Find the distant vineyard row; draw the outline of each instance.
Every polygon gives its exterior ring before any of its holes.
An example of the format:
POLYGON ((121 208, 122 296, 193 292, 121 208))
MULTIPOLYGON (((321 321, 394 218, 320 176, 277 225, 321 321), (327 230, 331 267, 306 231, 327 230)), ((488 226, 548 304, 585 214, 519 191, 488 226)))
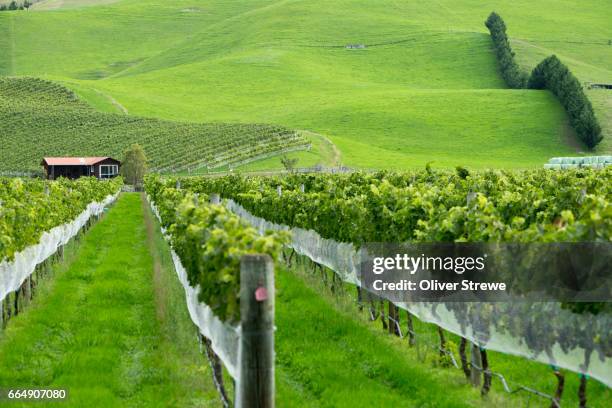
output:
POLYGON ((38 242, 42 234, 58 226, 74 220, 92 202, 101 202, 106 196, 116 193, 122 185, 122 178, 117 178, 109 181, 101 182, 93 178, 84 178, 73 181, 68 180, 50 181, 24 180, 17 178, 0 178, 0 261, 11 260, 16 253, 38 242))
POLYGON ((246 161, 252 158, 286 150, 307 149, 309 142, 295 131, 279 126, 260 124, 208 124, 175 122, 98 112, 78 98, 69 90, 57 84, 35 78, 0 78, 0 132, 3 144, 3 159, 0 163, 0 171, 37 170, 42 156, 119 156, 129 144, 138 143, 143 146, 154 170, 169 172, 200 168, 213 168, 246 161))
MULTIPOLYGON (((612 209, 610 204, 612 171, 612 167, 601 170, 579 169, 556 172, 543 169, 519 172, 503 171, 490 171, 472 174, 464 170, 457 173, 430 170, 396 173, 384 171, 373 173, 355 173, 343 175, 311 174, 280 177, 250 177, 232 176, 216 178, 196 177, 179 179, 183 188, 198 193, 219 193, 222 197, 234 199, 254 214, 276 223, 317 231, 325 238, 352 243, 358 247, 367 242, 465 242, 566 242, 609 241, 612 236, 612 224, 609 216, 612 209)), ((166 177, 165 182, 172 186, 176 181, 166 177)))

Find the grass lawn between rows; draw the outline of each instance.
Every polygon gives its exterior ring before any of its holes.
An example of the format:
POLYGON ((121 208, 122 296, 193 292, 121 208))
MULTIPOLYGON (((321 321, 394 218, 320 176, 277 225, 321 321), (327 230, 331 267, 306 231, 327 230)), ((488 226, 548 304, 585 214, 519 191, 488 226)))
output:
MULTIPOLYGON (((69 398, 63 406, 85 407, 198 406, 218 406, 218 400, 206 361, 199 353, 195 331, 182 300, 183 291, 172 268, 160 268, 159 258, 152 256, 150 249, 160 245, 159 239, 146 233, 140 194, 124 194, 106 216, 87 233, 79 244, 70 244, 66 251, 65 261, 54 266, 52 278, 43 281, 34 300, 24 313, 11 320, 0 338, 0 388, 62 388, 68 390, 69 398)), ((11 404, 11 406, 58 406, 57 402, 43 403, 36 402, 29 404, 11 404)))
MULTIPOLYGON (((416 343, 414 347, 409 346, 407 337, 401 339, 382 330, 380 319, 374 322, 370 322, 369 313, 366 306, 360 313, 357 303, 355 287, 349 284, 337 285, 334 293, 325 285, 319 270, 314 274, 310 261, 303 257, 299 257, 290 269, 290 276, 286 277, 287 273, 282 273, 278 279, 293 288, 293 294, 302 293, 295 302, 295 316, 306 307, 299 302, 322 303, 334 310, 333 315, 338 319, 350 320, 361 328, 354 333, 363 335, 360 329, 364 328, 379 341, 372 348, 373 355, 384 350, 395 358, 398 365, 403 363, 418 368, 417 373, 421 370, 428 370, 429 380, 444 385, 446 391, 456 388, 465 392, 465 400, 471 406, 485 405, 499 407, 550 406, 550 401, 527 392, 523 391, 510 395, 505 392, 501 381, 497 376, 492 379, 492 391, 482 401, 478 392, 472 393, 462 388, 471 389, 461 370, 452 367, 447 358, 441 363, 438 350, 439 340, 437 326, 413 318, 416 343)), ((489 350, 488 354, 489 366, 492 371, 503 375, 512 390, 516 390, 522 385, 553 396, 558 385, 552 369, 547 365, 524 358, 489 350)), ((607 406, 612 397, 609 388, 596 380, 590 379, 587 386, 588 406, 596 407, 607 406)), ((578 406, 579 375, 563 369, 565 376, 565 388, 561 402, 562 406, 578 406)), ((447 346, 453 353, 460 365, 458 350, 460 337, 445 331, 447 346)), ((356 371, 367 365, 368 361, 363 355, 361 361, 352 365, 356 371)), ((406 335, 406 312, 401 311, 400 321, 402 330, 406 335)), ((325 268, 330 283, 332 271, 325 268)), ((279 298, 286 297, 280 285, 279 298)), ((373 359, 370 363, 385 372, 373 359)), ((361 342, 367 343, 369 337, 365 335, 361 342)), ((409 381, 419 382, 418 376, 409 381)), ((329 318, 328 312, 319 315, 329 318)), ((420 383, 423 388, 429 387, 426 383, 420 383)), ((339 340, 333 334, 330 338, 339 340)), ((445 406, 457 406, 452 403, 445 406)), ((354 348, 346 346, 350 351, 354 348)), ((468 362, 470 357, 468 348, 468 362)))

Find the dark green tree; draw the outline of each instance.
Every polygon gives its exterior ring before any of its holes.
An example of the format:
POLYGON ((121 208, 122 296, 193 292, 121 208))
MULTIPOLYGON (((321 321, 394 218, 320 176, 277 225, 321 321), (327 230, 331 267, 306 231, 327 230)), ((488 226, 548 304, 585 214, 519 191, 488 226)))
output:
POLYGON ((497 13, 492 12, 485 22, 486 27, 489 29, 500 68, 501 73, 506 83, 510 88, 517 89, 525 88, 528 80, 528 74, 522 71, 514 59, 514 54, 511 48, 506 32, 506 26, 502 18, 497 13))
POLYGON ((563 63, 554 55, 545 59, 534 68, 528 82, 529 89, 548 89, 556 96, 567 113, 571 125, 582 142, 591 149, 602 141, 601 128, 596 117, 591 103, 584 92, 582 87, 579 81, 563 63))
POLYGON ((142 186, 144 176, 147 171, 147 159, 143 149, 139 144, 134 144, 125 151, 121 168, 121 173, 124 177, 126 183, 132 185, 138 189, 142 186))
POLYGON ((288 156, 284 155, 283 155, 281 159, 281 162, 287 171, 292 172, 298 162, 299 158, 289 158, 288 156))

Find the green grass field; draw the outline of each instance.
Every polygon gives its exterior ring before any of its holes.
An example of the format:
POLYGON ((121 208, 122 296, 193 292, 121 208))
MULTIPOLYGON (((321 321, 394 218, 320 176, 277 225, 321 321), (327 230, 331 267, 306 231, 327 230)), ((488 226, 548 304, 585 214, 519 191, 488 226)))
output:
MULTIPOLYGON (((472 167, 539 167, 551 156, 581 154, 585 149, 576 142, 558 102, 547 91, 515 91, 504 88, 483 21, 493 9, 505 18, 520 65, 530 69, 544 56, 555 52, 572 68, 581 81, 612 82, 612 59, 608 40, 612 35, 607 19, 611 12, 610 5, 592 0, 579 3, 549 1, 504 3, 444 0, 431 4, 385 0, 374 3, 362 0, 314 1, 208 1, 185 0, 169 3, 137 0, 92 6, 91 1, 66 1, 64 6, 43 12, 45 1, 30 12, 0 14, 0 40, 8 51, 0 55, 0 73, 40 76, 63 82, 99 109, 160 118, 200 122, 273 123, 324 134, 341 150, 343 165, 366 167, 419 167, 430 161, 439 166, 466 165, 472 167), (364 50, 345 50, 347 43, 368 45, 364 50)), ((610 96, 604 91, 589 91, 607 135, 609 131, 610 96)), ((610 153, 612 145, 606 140, 596 152, 610 153)))

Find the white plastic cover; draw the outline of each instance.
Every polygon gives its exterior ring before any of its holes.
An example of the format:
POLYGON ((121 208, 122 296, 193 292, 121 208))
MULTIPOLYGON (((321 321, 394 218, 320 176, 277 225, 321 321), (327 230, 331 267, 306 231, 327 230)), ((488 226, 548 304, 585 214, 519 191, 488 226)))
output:
MULTIPOLYGON (((174 250, 170 250, 178 278, 185 291, 186 302, 191 319, 198 328, 201 334, 210 340, 212 348, 223 362, 229 373, 235 380, 239 379, 238 363, 239 333, 239 328, 228 324, 222 321, 214 315, 212 309, 198 300, 199 287, 193 288, 189 283, 186 271, 179 257, 174 250)), ((161 221, 159 214, 155 206, 147 196, 151 208, 156 217, 161 221)), ((165 234, 163 227, 161 232, 165 234)))
POLYGON ((601 169, 612 164, 612 156, 594 156, 572 157, 555 157, 550 159, 544 166, 544 168, 551 169, 566 169, 580 167, 588 167, 601 169))
POLYGON ((57 251, 59 247, 68 243, 71 238, 75 236, 91 217, 102 213, 106 207, 117 199, 119 192, 114 195, 109 195, 101 202, 93 202, 88 205, 84 211, 71 222, 58 226, 42 234, 38 244, 30 246, 15 255, 14 259, 10 262, 3 260, 0 264, 0 302, 10 293, 17 291, 23 283, 34 271, 37 265, 43 262, 57 251))
MULTIPOLYGON (((522 302, 470 303, 465 302, 445 303, 416 302, 412 303, 395 303, 401 308, 408 311, 424 322, 434 323, 451 332, 460 335, 480 346, 493 350, 524 357, 589 375, 612 387, 612 362, 606 352, 612 327, 612 318, 608 314, 590 315, 580 315, 562 308, 560 304, 551 302, 531 303, 522 302), (589 344, 589 350, 575 344, 589 344), (532 335, 517 335, 514 333, 528 333, 532 335), (536 324, 539 330, 530 330, 536 324), (563 341, 565 350, 560 346, 563 341)), ((361 252, 349 243, 341 243, 320 237, 318 233, 269 222, 262 218, 254 216, 233 200, 225 200, 226 207, 249 222, 262 234, 267 230, 286 230, 292 233, 291 247, 299 254, 304 255, 336 272, 343 281, 360 286, 360 272, 361 252)))

